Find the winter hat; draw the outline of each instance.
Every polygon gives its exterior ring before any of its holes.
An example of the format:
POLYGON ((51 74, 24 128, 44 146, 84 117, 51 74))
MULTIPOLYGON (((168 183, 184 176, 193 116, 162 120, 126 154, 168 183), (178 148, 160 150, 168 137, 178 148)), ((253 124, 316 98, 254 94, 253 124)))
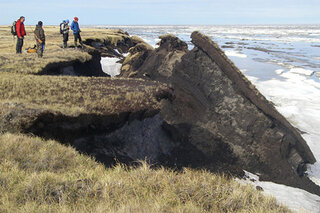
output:
POLYGON ((38 23, 39 26, 42 26, 43 24, 42 20, 41 22, 40 20, 38 23))
POLYGON ((79 20, 78 17, 74 17, 74 20, 78 21, 79 20))

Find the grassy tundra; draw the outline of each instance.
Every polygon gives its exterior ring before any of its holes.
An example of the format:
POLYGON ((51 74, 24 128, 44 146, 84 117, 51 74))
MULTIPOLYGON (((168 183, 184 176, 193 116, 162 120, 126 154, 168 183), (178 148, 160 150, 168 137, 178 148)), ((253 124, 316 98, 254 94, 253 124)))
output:
POLYGON ((290 212, 287 208, 279 206, 273 198, 264 196, 249 186, 240 186, 237 182, 222 175, 215 175, 205 171, 198 171, 190 169, 185 169, 181 172, 177 172, 163 168, 151 169, 147 164, 143 163, 138 168, 128 168, 122 165, 109 169, 89 158, 76 152, 73 148, 64 146, 54 141, 46 141, 39 138, 21 135, 3 134, 0 138, 0 212, 146 212, 272 212, 290 212))
MULTIPOLYGON (((0 212, 290 212, 287 208, 278 205, 272 197, 265 197, 250 186, 241 186, 233 180, 223 175, 216 175, 206 171, 198 171, 186 168, 181 173, 164 168, 152 169, 146 164, 142 162, 140 167, 130 168, 120 165, 113 168, 106 168, 89 157, 78 153, 73 148, 62 145, 55 141, 21 134, 19 132, 11 133, 1 132, 0 140, 0 212)), ((157 100, 152 94, 159 90, 164 89, 165 85, 158 84, 142 80, 116 79, 88 77, 37 76, 49 63, 59 63, 75 60, 84 61, 89 60, 91 56, 85 51, 72 49, 64 50, 60 48, 62 40, 58 27, 45 27, 47 39, 46 50, 43 58, 38 59, 35 54, 24 53, 20 55, 15 55, 15 43, 12 37, 8 26, 0 26, 0 106, 16 104, 22 104, 32 109, 43 108, 73 115, 81 113, 91 113, 102 114, 115 113, 122 110, 120 106, 132 107, 141 106, 157 107, 157 100)), ((116 30, 82 29, 82 39, 91 38, 106 39, 115 45, 124 35, 119 36, 116 30)), ((33 46, 35 42, 32 31, 34 27, 26 26, 27 34, 25 41, 24 48, 33 46)), ((74 43, 71 35, 69 43, 74 43)), ((3 107, 0 113, 6 113, 3 107)))
MULTIPOLYGON (((10 26, 0 26, 0 72, 20 73, 27 74, 39 74, 48 64, 68 62, 77 60, 83 63, 91 59, 91 55, 84 51, 76 50, 73 48, 61 49, 62 43, 62 36, 59 31, 59 27, 48 26, 50 27, 44 27, 46 38, 46 45, 43 58, 38 59, 36 53, 25 53, 17 57, 15 53, 16 41, 10 32, 10 26)), ((89 29, 83 28, 81 33, 82 39, 106 40, 113 44, 118 44, 116 43, 129 37, 129 36, 117 30, 89 29)), ((29 47, 31 48, 36 44, 33 33, 34 27, 26 26, 27 35, 24 40, 23 50, 29 47)), ((70 30, 69 35, 69 40, 68 45, 74 45, 72 32, 70 30)), ((88 45, 85 47, 91 49, 88 45)))

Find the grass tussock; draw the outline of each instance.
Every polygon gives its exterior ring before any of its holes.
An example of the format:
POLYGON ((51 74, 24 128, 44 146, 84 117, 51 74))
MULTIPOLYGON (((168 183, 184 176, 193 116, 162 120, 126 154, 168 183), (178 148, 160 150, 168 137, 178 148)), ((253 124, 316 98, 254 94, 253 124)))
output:
POLYGON ((130 168, 120 165, 110 169, 106 168, 89 157, 79 154, 72 148, 61 145, 54 141, 45 141, 38 138, 19 135, 5 134, 0 136, 0 212, 278 212, 290 212, 287 208, 279 206, 273 198, 266 197, 249 186, 241 186, 236 182, 221 175, 215 175, 208 172, 185 169, 181 172, 177 172, 163 168, 151 169, 146 163, 142 163, 140 167, 130 168))
MULTIPOLYGON (((10 26, 0 26, 0 72, 10 72, 26 74, 37 74, 42 72, 45 67, 53 63, 61 63, 78 61, 83 63, 91 59, 91 55, 84 51, 72 49, 62 49, 62 36, 59 31, 59 27, 51 26, 45 26, 44 28, 46 36, 46 46, 43 58, 38 59, 36 53, 24 53, 20 55, 15 55, 16 39, 11 34, 10 26)), ((129 38, 129 36, 123 32, 118 30, 108 29, 82 28, 81 36, 84 40, 89 39, 107 41, 115 46, 119 42, 129 38)), ((24 40, 24 44, 23 49, 30 48, 36 44, 33 33, 35 26, 26 26, 27 35, 24 40)), ((74 45, 72 32, 70 30, 69 37, 69 45, 74 45)))
POLYGON ((0 103, 21 103, 33 108, 37 106, 44 108, 62 112, 68 114, 88 113, 105 114, 113 114, 131 111, 142 110, 147 108, 152 109, 156 109, 160 106, 156 96, 163 90, 167 90, 166 86, 162 84, 154 82, 135 79, 114 78, 116 79, 98 77, 77 77, 77 78, 66 76, 42 76, 2 73, 0 76, 0 103))

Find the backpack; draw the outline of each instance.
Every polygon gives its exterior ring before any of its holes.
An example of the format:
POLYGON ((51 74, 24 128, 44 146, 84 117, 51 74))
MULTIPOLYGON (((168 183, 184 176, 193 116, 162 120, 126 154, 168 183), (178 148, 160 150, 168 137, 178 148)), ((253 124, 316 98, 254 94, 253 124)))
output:
POLYGON ((63 34, 63 31, 64 23, 61 23, 60 26, 60 34, 63 34))
POLYGON ((11 33, 14 37, 15 36, 17 35, 16 28, 16 23, 18 22, 14 21, 11 27, 11 33))

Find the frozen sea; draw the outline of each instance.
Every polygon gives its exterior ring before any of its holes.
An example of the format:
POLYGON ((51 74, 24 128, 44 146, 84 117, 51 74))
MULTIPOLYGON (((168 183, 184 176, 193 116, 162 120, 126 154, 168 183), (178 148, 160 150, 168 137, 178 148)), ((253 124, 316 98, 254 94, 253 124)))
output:
MULTIPOLYGON (((100 26, 98 27, 109 28, 122 29, 132 35, 136 35, 141 37, 150 44, 156 47, 159 40, 158 36, 170 33, 175 35, 188 43, 190 49, 193 48, 190 37, 192 31, 199 31, 209 36, 224 50, 226 54, 235 64, 260 91, 268 99, 274 103, 276 107, 292 124, 303 132, 303 136, 313 152, 317 160, 315 164, 309 166, 308 173, 311 180, 320 185, 320 25, 241 25, 230 26, 216 25, 218 26, 100 26)), ((315 212, 320 212, 320 197, 313 195, 302 190, 271 183, 257 181, 254 183, 264 187, 264 193, 270 194, 276 197, 278 201, 287 205, 294 211, 315 212)))

